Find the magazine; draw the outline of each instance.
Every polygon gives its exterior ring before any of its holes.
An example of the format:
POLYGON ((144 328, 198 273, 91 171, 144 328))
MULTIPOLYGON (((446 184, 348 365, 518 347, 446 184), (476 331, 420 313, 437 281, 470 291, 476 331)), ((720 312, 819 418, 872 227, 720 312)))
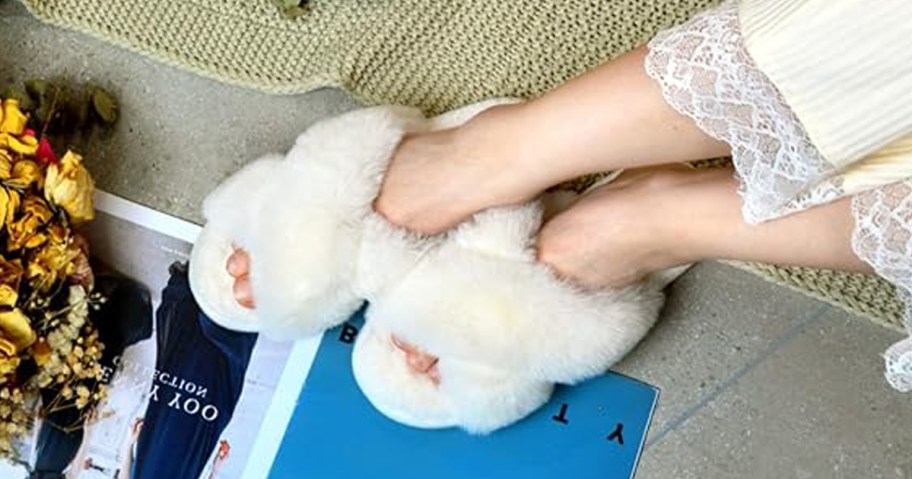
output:
POLYGON ((373 409, 358 389, 351 372, 350 349, 363 320, 360 312, 341 326, 317 338, 281 342, 254 334, 225 330, 204 316, 189 293, 185 267, 200 227, 100 191, 96 195, 97 217, 85 230, 95 260, 116 273, 113 282, 121 286, 105 306, 116 309, 114 324, 128 332, 108 376, 109 396, 86 425, 73 429, 37 420, 31 439, 23 447, 28 464, 0 464, 0 477, 231 479, 295 478, 426 477, 430 470, 438 478, 517 477, 632 478, 659 393, 655 388, 613 372, 574 387, 559 388, 546 406, 518 424, 485 436, 474 436, 457 429, 419 430, 396 424, 373 409))

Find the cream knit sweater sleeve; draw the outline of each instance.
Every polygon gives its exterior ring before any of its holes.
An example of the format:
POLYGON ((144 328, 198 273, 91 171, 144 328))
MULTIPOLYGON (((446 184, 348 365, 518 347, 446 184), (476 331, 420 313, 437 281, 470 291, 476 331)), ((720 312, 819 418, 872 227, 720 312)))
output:
POLYGON ((741 0, 739 14, 747 49, 758 66, 776 86, 805 128, 810 138, 826 160, 841 169, 912 133, 912 0, 741 0))

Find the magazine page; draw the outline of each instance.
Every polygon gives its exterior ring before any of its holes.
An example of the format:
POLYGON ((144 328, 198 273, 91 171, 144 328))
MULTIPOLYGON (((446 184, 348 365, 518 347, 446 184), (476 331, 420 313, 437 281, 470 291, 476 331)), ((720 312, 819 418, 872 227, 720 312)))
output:
POLYGON ((24 446, 29 462, 7 477, 28 477, 28 470, 64 474, 68 478, 241 478, 294 344, 290 342, 276 342, 254 334, 229 331, 216 325, 196 308, 186 280, 186 263, 199 227, 98 191, 96 219, 82 231, 91 246, 93 259, 100 265, 96 283, 109 289, 110 295, 100 309, 107 321, 98 321, 99 329, 114 328, 127 333, 105 347, 122 349, 105 373, 109 396, 83 425, 60 424, 49 418, 36 422, 31 440, 24 446))

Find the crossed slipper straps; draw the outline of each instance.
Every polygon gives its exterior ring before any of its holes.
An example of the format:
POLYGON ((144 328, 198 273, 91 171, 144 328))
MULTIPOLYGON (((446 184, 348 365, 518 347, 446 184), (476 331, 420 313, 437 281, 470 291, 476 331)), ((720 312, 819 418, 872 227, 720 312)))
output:
POLYGON ((634 286, 607 290, 583 290, 561 280, 536 260, 533 242, 542 222, 542 202, 484 210, 446 234, 430 237, 418 236, 393 226, 371 208, 397 145, 406 134, 453 127, 508 99, 478 103, 428 120, 417 110, 400 107, 380 107, 356 111, 309 127, 286 156, 273 155, 254 161, 222 183, 204 202, 205 225, 193 251, 190 264, 190 285, 202 310, 218 323, 230 329, 259 332, 285 340, 313 336, 344 322, 367 301, 365 323, 354 344, 351 367, 359 387, 377 411, 400 423, 421 428, 461 427, 472 433, 487 433, 522 419, 547 401, 555 384, 572 384, 603 373, 641 340, 656 320, 663 301, 662 288, 682 270, 666 272, 634 286), (256 308, 244 307, 235 298, 236 277, 229 273, 228 261, 239 247, 250 255, 244 280, 256 308), (437 359, 432 365, 417 365, 409 349, 437 359))

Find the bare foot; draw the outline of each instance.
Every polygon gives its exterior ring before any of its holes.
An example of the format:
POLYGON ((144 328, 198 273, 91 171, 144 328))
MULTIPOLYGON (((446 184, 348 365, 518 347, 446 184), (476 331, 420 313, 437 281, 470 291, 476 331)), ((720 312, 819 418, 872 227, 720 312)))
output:
POLYGON ((515 128, 510 120, 517 105, 493 107, 482 113, 464 125, 456 128, 414 135, 404 139, 397 149, 374 208, 391 222, 417 232, 427 234, 441 233, 461 222, 473 214, 489 207, 526 202, 551 185, 539 169, 524 167, 521 163, 522 155, 510 139, 516 132, 507 132, 515 128))
MULTIPOLYGON (((550 266, 560 275, 580 285, 593 288, 626 286, 640 280, 650 273, 694 261, 676 229, 681 213, 675 206, 683 187, 692 185, 699 177, 699 173, 684 166, 630 170, 614 181, 588 193, 566 211, 556 216, 543 227, 538 238, 539 260, 550 266)), ((723 174, 732 174, 727 169, 723 174)))

